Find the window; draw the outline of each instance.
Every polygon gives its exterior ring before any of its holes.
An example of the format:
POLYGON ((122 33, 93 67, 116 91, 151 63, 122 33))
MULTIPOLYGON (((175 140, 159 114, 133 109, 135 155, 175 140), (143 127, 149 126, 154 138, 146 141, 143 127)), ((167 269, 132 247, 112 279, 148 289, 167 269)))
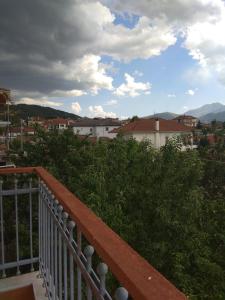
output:
POLYGON ((94 131, 92 130, 94 129, 90 128, 90 132, 94 131))
POLYGON ((106 127, 106 131, 110 130, 108 129, 110 128, 106 127))

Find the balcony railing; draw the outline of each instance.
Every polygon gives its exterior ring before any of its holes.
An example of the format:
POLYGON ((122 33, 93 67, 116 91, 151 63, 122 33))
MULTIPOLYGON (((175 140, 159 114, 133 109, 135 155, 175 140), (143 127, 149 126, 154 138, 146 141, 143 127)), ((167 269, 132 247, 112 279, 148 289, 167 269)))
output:
POLYGON ((0 183, 0 224, 1 260, 0 269, 3 277, 11 275, 14 269, 19 276, 22 267, 24 271, 33 271, 35 267, 39 268, 40 275, 43 279, 48 298, 57 300, 106 299, 128 300, 126 299, 179 300, 187 298, 148 263, 75 196, 70 192, 58 181, 44 169, 40 167, 30 168, 16 168, 0 170, 0 176, 4 179, 0 183), (14 224, 5 217, 5 208, 12 211, 14 224), (7 254, 13 252, 15 257, 14 261, 7 261, 7 254), (13 243, 8 240, 7 233, 13 227, 11 232, 13 243), (7 207, 7 203, 11 203, 11 208, 7 207), (26 251, 20 252, 26 245, 26 251), (27 218, 26 223, 23 217, 27 218), (10 245, 14 248, 10 250, 10 245))

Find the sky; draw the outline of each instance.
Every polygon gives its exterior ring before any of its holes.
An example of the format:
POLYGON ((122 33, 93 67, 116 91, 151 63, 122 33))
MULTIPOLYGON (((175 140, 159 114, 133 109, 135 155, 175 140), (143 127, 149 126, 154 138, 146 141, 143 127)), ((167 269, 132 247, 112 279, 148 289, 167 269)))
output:
POLYGON ((225 103, 225 2, 221 0, 133 0, 126 1, 118 0, 31 0, 1 0, 0 19, 0 87, 11 89, 15 103, 37 104, 71 112, 81 116, 96 117, 110 117, 127 118, 135 115, 144 116, 167 111, 181 114, 205 104, 216 102, 225 103))

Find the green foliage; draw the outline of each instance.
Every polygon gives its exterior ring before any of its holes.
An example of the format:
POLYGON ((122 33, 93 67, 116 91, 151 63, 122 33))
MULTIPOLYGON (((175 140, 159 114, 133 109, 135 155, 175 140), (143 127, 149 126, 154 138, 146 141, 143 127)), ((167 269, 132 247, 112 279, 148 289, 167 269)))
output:
POLYGON ((49 118, 58 118, 56 117, 63 118, 67 118, 76 119, 80 116, 78 116, 74 114, 54 109, 49 107, 45 107, 37 105, 18 104, 11 107, 10 117, 13 122, 13 124, 15 123, 20 124, 20 119, 22 119, 26 120, 30 117, 40 117, 48 119, 49 118))
POLYGON ((24 145, 28 157, 17 157, 16 165, 43 165, 58 178, 112 228, 155 267, 187 295, 192 299, 201 300, 225 299, 225 291, 224 280, 225 272, 224 247, 225 239, 224 235, 225 229, 225 182, 225 168, 202 162, 198 152, 192 151, 181 152, 178 144, 174 141, 170 141, 159 151, 155 150, 148 141, 138 143, 132 139, 125 141, 120 137, 109 142, 100 141, 93 144, 86 140, 82 141, 70 131, 45 133, 40 130, 34 143, 24 145))

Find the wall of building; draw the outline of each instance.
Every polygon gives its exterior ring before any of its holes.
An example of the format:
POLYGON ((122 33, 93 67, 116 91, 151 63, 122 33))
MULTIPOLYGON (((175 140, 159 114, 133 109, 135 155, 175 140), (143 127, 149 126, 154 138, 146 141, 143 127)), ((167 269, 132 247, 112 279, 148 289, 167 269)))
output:
POLYGON ((136 133, 130 134, 132 133, 126 134, 124 134, 124 138, 127 140, 133 137, 135 139, 139 142, 148 139, 146 140, 150 140, 152 144, 155 148, 159 148, 165 145, 168 138, 169 139, 180 137, 184 135, 185 133, 181 132, 183 133, 177 132, 178 133, 172 132, 159 132, 157 133, 136 133))
POLYGON ((83 135, 87 135, 92 134, 93 128, 94 127, 73 127, 73 130, 74 134, 83 135))
POLYGON ((92 136, 96 136, 98 138, 103 137, 114 138, 118 135, 115 133, 110 133, 114 128, 118 128, 120 126, 96 126, 94 127, 73 127, 74 134, 85 135, 93 134, 92 135, 92 136))
POLYGON ((96 126, 94 130, 94 135, 98 137, 98 138, 101 137, 114 138, 118 135, 115 133, 111 133, 109 132, 116 128, 119 128, 119 126, 96 126))

